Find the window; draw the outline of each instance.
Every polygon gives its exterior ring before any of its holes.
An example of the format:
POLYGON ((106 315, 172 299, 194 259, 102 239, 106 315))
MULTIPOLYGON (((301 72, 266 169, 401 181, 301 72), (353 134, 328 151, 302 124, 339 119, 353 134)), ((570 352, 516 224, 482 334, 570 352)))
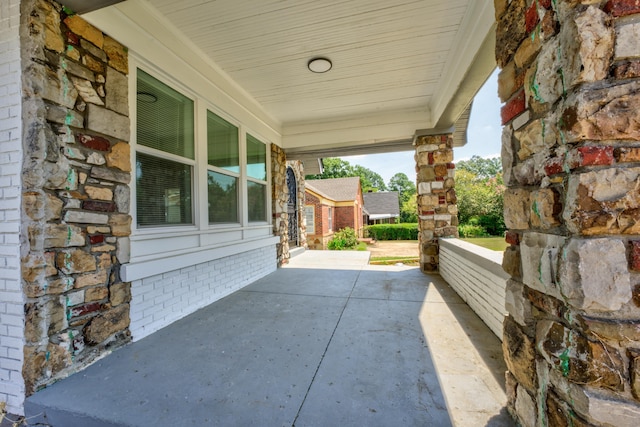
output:
POLYGON ((207 110, 207 142, 208 164, 207 180, 208 194, 208 209, 209 223, 213 224, 220 223, 239 223, 238 210, 238 183, 240 171, 238 128, 211 112, 207 110))
POLYGON ((305 206, 305 207, 306 229, 308 234, 315 234, 315 210, 314 206, 305 206))
POLYGON ((333 211, 332 207, 328 207, 328 231, 331 232, 332 230, 332 226, 333 220, 332 215, 333 217, 333 211))
MULTIPOLYGON (((249 236, 270 235, 273 231, 268 227, 269 219, 268 146, 221 112, 215 112, 214 107, 178 83, 173 88, 143 70, 137 69, 136 78, 135 203, 137 229, 149 229, 170 226, 195 226, 194 232, 214 233, 223 232, 231 226, 244 227, 250 223, 255 230, 249 236)), ((207 244, 217 244, 213 237, 201 240, 207 244)))
POLYGON ((259 222, 267 220, 266 205, 267 178, 266 159, 266 145, 251 135, 247 133, 246 138, 247 166, 247 183, 248 205, 248 218, 249 222, 259 222))
POLYGON ((138 70, 137 79, 137 135, 136 172, 136 193, 137 223, 139 227, 193 224, 193 169, 195 165, 194 130, 194 104, 192 100, 162 83, 143 71, 138 70))

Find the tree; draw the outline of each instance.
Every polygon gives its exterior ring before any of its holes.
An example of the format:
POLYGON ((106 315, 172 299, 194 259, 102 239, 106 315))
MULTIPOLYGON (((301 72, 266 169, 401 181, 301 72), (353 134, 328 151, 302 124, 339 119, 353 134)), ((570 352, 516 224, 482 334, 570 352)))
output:
POLYGON ((339 158, 326 158, 322 159, 324 168, 322 174, 312 175, 307 175, 305 179, 322 179, 339 178, 357 176, 353 174, 353 166, 348 162, 339 158))
POLYGON ((459 221, 460 225, 469 225, 482 227, 488 234, 497 236, 503 234, 506 228, 504 223, 503 212, 503 196, 505 188, 502 179, 502 172, 498 171, 494 177, 488 178, 481 178, 469 171, 464 169, 456 169, 455 180, 459 221))
POLYGON ((414 192, 405 202, 401 204, 400 213, 400 223, 417 223, 418 219, 417 198, 417 194, 414 192))
POLYGON ((475 155, 469 160, 456 162, 456 169, 470 172, 470 173, 481 180, 495 177, 502 172, 501 159, 497 157, 491 158, 483 158, 477 155, 475 155))
POLYGON ((354 169, 355 176, 359 176, 360 178, 362 190, 363 192, 374 191, 385 191, 386 187, 384 181, 381 176, 377 173, 369 169, 359 165, 355 165, 353 171, 354 169))
POLYGON ((312 175, 307 175, 305 179, 324 179, 350 177, 360 177, 361 188, 363 192, 374 191, 384 191, 386 187, 382 178, 379 174, 369 169, 359 165, 352 165, 348 162, 339 158, 323 158, 324 171, 322 174, 312 175))
POLYGON ((399 201, 401 206, 410 199, 410 197, 416 193, 416 188, 414 183, 403 173, 396 173, 390 180, 387 187, 389 191, 394 191, 398 192, 399 196, 399 201))

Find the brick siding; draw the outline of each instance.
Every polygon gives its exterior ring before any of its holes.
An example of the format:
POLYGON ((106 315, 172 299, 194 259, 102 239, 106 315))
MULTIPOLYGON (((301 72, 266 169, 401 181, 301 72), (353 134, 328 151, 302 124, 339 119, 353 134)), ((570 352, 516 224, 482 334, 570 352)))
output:
POLYGON ((276 246, 270 246, 188 267, 132 282, 131 321, 130 328, 134 342, 201 308, 238 290, 276 270, 276 246))
POLYGON ((20 280, 20 246, 19 242, 20 224, 20 175, 22 154, 21 133, 21 118, 19 28, 20 0, 3 0, 0 4, 0 402, 6 402, 9 413, 23 414, 22 402, 25 392, 22 376, 24 323, 23 297, 20 280))

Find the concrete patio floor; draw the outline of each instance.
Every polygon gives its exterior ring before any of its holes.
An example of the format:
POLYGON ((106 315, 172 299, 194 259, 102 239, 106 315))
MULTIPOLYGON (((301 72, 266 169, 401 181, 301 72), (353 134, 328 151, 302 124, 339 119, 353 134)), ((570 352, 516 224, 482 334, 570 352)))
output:
POLYGON ((513 426, 505 410, 504 367, 499 341, 440 277, 423 275, 416 267, 368 265, 368 252, 309 251, 292 259, 288 265, 241 290, 177 322, 98 361, 85 370, 31 396, 24 405, 29 425, 46 424, 54 427, 139 426, 513 426))

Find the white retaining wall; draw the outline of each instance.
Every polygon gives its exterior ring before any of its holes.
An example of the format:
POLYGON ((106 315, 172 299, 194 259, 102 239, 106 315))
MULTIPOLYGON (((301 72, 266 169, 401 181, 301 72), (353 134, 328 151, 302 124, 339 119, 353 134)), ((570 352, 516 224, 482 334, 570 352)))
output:
POLYGON ((20 0, 0 0, 0 402, 6 402, 8 412, 22 415, 25 390, 22 376, 24 323, 24 303, 21 285, 20 262, 21 172, 22 159, 21 122, 21 75, 19 40, 20 0))
POLYGON ((232 293, 276 270, 276 245, 270 245, 265 247, 195 265, 134 281, 131 284, 132 299, 131 304, 131 324, 130 329, 134 340, 138 340, 187 315, 232 293))
POLYGON ((491 250, 457 239, 440 239, 439 266, 440 274, 494 333, 502 341, 502 325, 506 314, 505 303, 505 295, 506 283, 509 276, 502 268, 503 253, 491 250))

